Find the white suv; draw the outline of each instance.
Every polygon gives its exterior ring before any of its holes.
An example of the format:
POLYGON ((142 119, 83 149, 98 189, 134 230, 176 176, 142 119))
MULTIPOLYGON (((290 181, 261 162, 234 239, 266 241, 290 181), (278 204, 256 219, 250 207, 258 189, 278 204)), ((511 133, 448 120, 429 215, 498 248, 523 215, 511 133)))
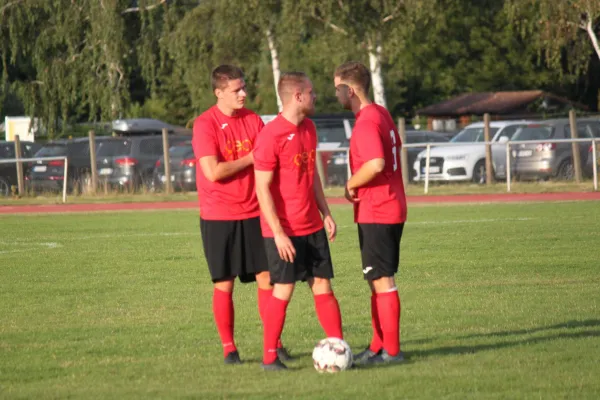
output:
MULTIPOLYGON (((464 143, 464 145, 432 147, 430 151, 430 158, 429 179, 433 181, 471 181, 484 184, 486 178, 485 161, 485 144, 478 144, 484 141, 484 122, 477 122, 467 126, 451 139, 450 143, 464 143)), ((496 178, 506 178, 506 144, 520 128, 532 122, 530 121, 520 120, 522 121, 496 121, 490 122, 490 134, 492 143, 492 161, 496 178)), ((418 155, 413 167, 416 172, 415 181, 425 181, 426 149, 418 155)))

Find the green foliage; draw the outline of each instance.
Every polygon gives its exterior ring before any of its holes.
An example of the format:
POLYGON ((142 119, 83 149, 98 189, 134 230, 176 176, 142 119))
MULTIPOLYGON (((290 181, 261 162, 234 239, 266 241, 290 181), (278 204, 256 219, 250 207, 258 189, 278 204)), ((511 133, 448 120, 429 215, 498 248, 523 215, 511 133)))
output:
POLYGON ((282 71, 303 70, 310 75, 318 95, 317 112, 340 112, 331 83, 334 68, 344 61, 358 60, 368 64, 369 50, 380 44, 383 78, 388 108, 397 116, 410 116, 415 109, 463 92, 501 90, 544 89, 585 102, 595 109, 600 83, 597 71, 599 64, 588 64, 593 51, 587 33, 580 27, 582 11, 598 23, 600 3, 588 0, 511 0, 474 2, 466 0, 342 0, 221 0, 217 1, 167 0, 85 0, 74 1, 0 0, 1 115, 25 114, 41 118, 51 138, 76 123, 138 116, 156 118, 183 126, 215 102, 209 78, 212 69, 223 62, 237 64, 245 70, 249 95, 248 106, 262 114, 272 114, 278 112, 267 30, 273 35, 282 71))

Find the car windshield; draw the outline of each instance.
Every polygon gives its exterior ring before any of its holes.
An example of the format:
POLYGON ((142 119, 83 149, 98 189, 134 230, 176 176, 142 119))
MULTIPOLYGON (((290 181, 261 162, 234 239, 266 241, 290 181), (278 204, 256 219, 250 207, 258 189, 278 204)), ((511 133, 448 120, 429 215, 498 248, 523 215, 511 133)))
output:
POLYGON ((544 140, 552 137, 554 129, 552 126, 544 125, 536 125, 532 126, 527 126, 516 132, 512 139, 513 140, 544 140))
POLYGON ((0 158, 3 159, 11 159, 15 158, 15 147, 13 143, 8 143, 4 144, 0 144, 0 158))
POLYGON ((67 155, 67 147, 64 145, 60 144, 56 144, 54 145, 46 145, 39 150, 35 155, 35 157, 51 157, 62 156, 67 155))
POLYGON ((193 156, 193 150, 191 146, 189 145, 177 145, 170 147, 169 152, 170 157, 175 158, 182 158, 190 156, 190 155, 193 156))
POLYGON ((121 156, 130 154, 131 146, 131 142, 128 140, 107 140, 100 143, 97 150, 97 155, 106 157, 115 156, 121 156))
MULTIPOLYGON (((467 128, 460 132, 454 137, 451 140, 451 142, 459 143, 484 142, 484 127, 478 128, 467 128)), ((498 132, 499 128, 490 128, 490 138, 493 138, 497 132, 498 132)))

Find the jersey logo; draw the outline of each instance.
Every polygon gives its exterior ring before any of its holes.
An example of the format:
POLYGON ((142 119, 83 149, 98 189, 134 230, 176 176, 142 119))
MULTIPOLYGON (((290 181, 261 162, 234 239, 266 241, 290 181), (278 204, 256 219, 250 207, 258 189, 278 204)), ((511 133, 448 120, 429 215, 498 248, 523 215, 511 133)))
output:
POLYGON ((288 140, 290 141, 294 138, 295 134, 293 133, 291 134, 287 137, 288 140))
POLYGON ((226 124, 225 122, 223 125, 222 123, 221 129, 224 130, 224 128, 228 126, 227 122, 226 124))
POLYGON ((363 273, 366 275, 367 274, 372 270, 373 270, 373 267, 371 266, 367 266, 367 267, 363 269, 363 273))

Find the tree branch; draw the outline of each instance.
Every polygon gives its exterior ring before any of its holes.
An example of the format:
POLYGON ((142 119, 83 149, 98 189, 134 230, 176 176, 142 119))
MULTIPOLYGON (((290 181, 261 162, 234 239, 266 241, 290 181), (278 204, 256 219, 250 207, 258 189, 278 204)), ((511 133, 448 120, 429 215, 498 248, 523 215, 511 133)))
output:
POLYGON ((403 2, 399 0, 394 10, 387 16, 382 19, 382 23, 385 23, 397 17, 397 13, 399 10, 403 2))
POLYGON ((134 12, 138 12, 143 10, 148 11, 160 6, 160 5, 165 4, 167 0, 160 0, 157 4, 151 5, 144 8, 140 9, 140 7, 134 7, 123 10, 121 14, 131 13, 134 12))
POLYGON ((5 10, 11 7, 24 1, 25 0, 16 0, 11 2, 10 2, 5 5, 1 8, 0 9, 0 14, 4 15, 5 10))
POLYGON ((347 36, 348 34, 348 32, 344 29, 330 22, 328 22, 322 18, 313 13, 313 17, 327 26, 328 26, 335 31, 339 33, 343 34, 347 36))

